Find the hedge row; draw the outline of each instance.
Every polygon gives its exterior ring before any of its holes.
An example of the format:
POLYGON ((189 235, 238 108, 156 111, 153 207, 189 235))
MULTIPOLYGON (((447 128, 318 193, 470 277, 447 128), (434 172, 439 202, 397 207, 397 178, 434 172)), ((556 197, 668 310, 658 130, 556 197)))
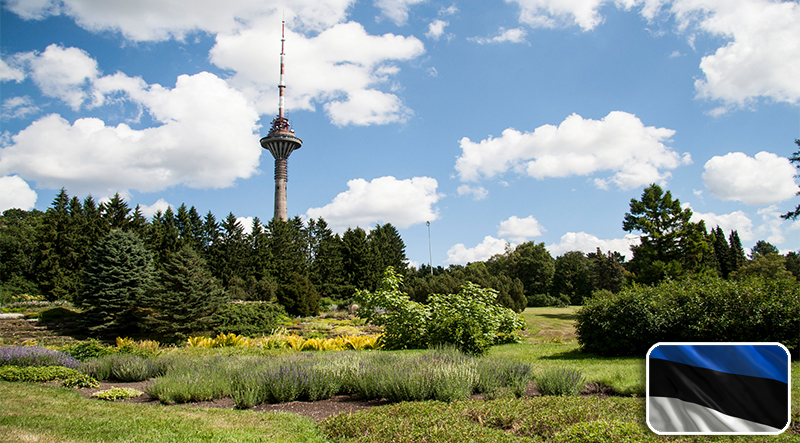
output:
POLYGON ((643 356, 651 346, 659 342, 780 342, 791 350, 797 350, 800 333, 800 282, 788 280, 768 280, 759 278, 738 282, 711 277, 693 280, 669 281, 653 287, 635 285, 616 294, 605 291, 597 292, 577 314, 576 329, 579 341, 584 351, 604 356, 638 355, 643 356))

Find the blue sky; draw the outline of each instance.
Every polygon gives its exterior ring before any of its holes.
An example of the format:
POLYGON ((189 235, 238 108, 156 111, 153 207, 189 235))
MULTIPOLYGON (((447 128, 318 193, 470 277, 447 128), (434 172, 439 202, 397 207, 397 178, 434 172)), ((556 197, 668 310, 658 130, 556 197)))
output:
POLYGON ((288 215, 325 218, 337 231, 389 222, 399 228, 412 264, 429 262, 428 220, 434 266, 482 260, 524 241, 544 242, 555 257, 569 250, 626 252, 635 238, 620 227, 631 198, 639 198, 643 188, 654 182, 667 189, 709 226, 738 231, 746 248, 763 239, 786 251, 800 250, 800 224, 777 217, 800 204, 795 168, 787 161, 800 134, 800 8, 797 1, 739 0, 517 0, 495 1, 378 0, 93 1, 89 0, 8 0, 0 11, 0 208, 46 209, 60 188, 80 197, 107 198, 117 192, 149 213, 185 202, 220 218, 228 214, 265 221, 273 216, 273 158, 259 144, 277 110, 281 19, 286 21, 286 114, 304 145, 289 158, 288 215))

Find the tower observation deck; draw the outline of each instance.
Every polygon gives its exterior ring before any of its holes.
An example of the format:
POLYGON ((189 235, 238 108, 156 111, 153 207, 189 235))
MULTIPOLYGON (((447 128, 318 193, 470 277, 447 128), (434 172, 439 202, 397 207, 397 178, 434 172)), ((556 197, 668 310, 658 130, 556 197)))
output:
POLYGON ((285 102, 284 93, 285 88, 284 75, 284 63, 285 23, 282 22, 282 30, 280 64, 279 101, 279 107, 278 116, 273 119, 269 134, 260 140, 261 147, 270 151, 275 160, 275 185, 274 208, 274 217, 284 221, 288 221, 287 206, 287 187, 288 173, 287 164, 288 158, 293 151, 300 148, 303 141, 297 137, 291 128, 288 120, 284 115, 284 106, 285 102))

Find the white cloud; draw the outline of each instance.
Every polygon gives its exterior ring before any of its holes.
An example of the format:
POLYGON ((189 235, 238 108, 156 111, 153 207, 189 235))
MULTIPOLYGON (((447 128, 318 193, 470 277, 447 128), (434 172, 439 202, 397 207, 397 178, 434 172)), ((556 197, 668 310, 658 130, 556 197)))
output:
MULTIPOLYGON (((388 34, 377 36, 368 34, 360 23, 351 22, 336 25, 311 38, 287 29, 286 54, 287 109, 315 110, 316 104, 322 104, 332 122, 338 125, 363 125, 405 122, 413 114, 396 94, 381 89, 396 90, 399 86, 391 81, 400 69, 393 62, 412 60, 424 53, 424 45, 417 38, 388 34)), ((277 108, 277 78, 279 74, 279 28, 265 24, 230 35, 218 35, 216 44, 210 52, 210 59, 215 65, 237 72, 230 81, 247 95, 262 114, 274 113, 277 108), (272 46, 264 42, 275 42, 272 46)))
POLYGON ((570 251, 581 251, 585 253, 595 252, 598 247, 604 252, 615 251, 628 258, 632 256, 630 249, 631 245, 639 245, 641 236, 633 234, 627 234, 624 238, 607 240, 600 239, 593 235, 582 232, 568 232, 562 236, 559 242, 547 246, 548 251, 554 256, 559 256, 570 251))
POLYGON ((0 82, 11 81, 15 81, 19 83, 25 79, 25 74, 23 70, 18 67, 9 65, 4 59, 0 59, 0 82))
POLYGON ((533 237, 541 236, 546 230, 532 215, 524 218, 519 218, 515 215, 506 220, 499 223, 501 228, 497 231, 499 236, 509 238, 512 242, 521 243, 533 237))
POLYGON ((164 213, 169 207, 174 207, 162 198, 157 201, 151 205, 139 205, 140 210, 142 215, 150 220, 158 212, 164 213))
POLYGON ((416 177, 409 179, 399 180, 391 176, 386 176, 367 181, 359 178, 348 181, 348 190, 337 195, 332 202, 323 207, 307 209, 306 216, 315 219, 322 216, 333 229, 340 232, 349 227, 361 226, 365 228, 377 223, 390 223, 399 228, 406 228, 414 224, 439 219, 434 204, 443 196, 436 192, 438 184, 435 179, 427 177, 416 177))
POLYGON ((40 110, 29 96, 22 96, 20 97, 14 97, 4 100, 0 112, 0 118, 5 119, 11 119, 24 117, 39 112, 40 110))
POLYGON ((98 79, 95 84, 97 94, 121 92, 134 102, 144 107, 161 126, 135 130, 125 124, 110 127, 98 118, 81 118, 71 124, 56 114, 40 118, 11 138, 11 142, 0 151, 0 174, 18 174, 28 180, 35 180, 40 187, 57 188, 66 187, 76 194, 92 193, 102 195, 133 189, 150 192, 180 184, 197 188, 217 188, 231 186, 237 178, 247 178, 256 172, 261 152, 256 134, 258 114, 248 104, 243 94, 233 89, 223 80, 209 73, 202 73, 192 76, 180 76, 172 89, 156 85, 147 85, 140 79, 129 78, 123 74, 98 79))
POLYGON ((13 176, 6 176, 0 177, 0 213, 11 208, 16 208, 26 210, 31 210, 34 206, 38 197, 36 192, 30 188, 30 186, 20 177, 15 175, 13 176))
POLYGON ((430 39, 437 40, 444 34, 445 27, 449 25, 449 22, 437 19, 428 24, 428 30, 424 35, 430 39))
POLYGON ((444 7, 439 10, 438 15, 443 17, 446 16, 454 15, 459 12, 459 11, 458 7, 454 4, 453 4, 448 7, 444 8, 444 7))
POLYGON ((485 199, 488 195, 488 191, 484 187, 480 186, 471 186, 466 184, 462 184, 457 188, 457 192, 459 196, 472 196, 473 199, 477 201, 485 199))
POLYGON ((585 31, 593 30, 603 20, 598 11, 604 0, 506 0, 507 3, 517 3, 520 9, 519 16, 520 22, 536 28, 554 28, 577 25, 585 31))
POLYGON ((465 137, 460 142, 462 154, 456 161, 455 167, 461 181, 475 181, 497 177, 510 170, 539 179, 574 176, 585 176, 604 171, 613 173, 608 177, 595 179, 595 186, 606 189, 612 183, 621 189, 629 189, 655 182, 664 182, 672 175, 665 169, 673 169, 691 161, 688 154, 680 155, 664 144, 676 132, 665 128, 647 127, 634 115, 616 110, 601 120, 584 119, 576 114, 569 116, 558 126, 544 125, 531 132, 523 133, 512 128, 506 129, 499 138, 489 138, 476 143, 465 137))
POLYGON ((741 0, 734 2, 719 0, 681 0, 673 2, 671 11, 676 17, 682 29, 693 29, 695 24, 697 29, 713 36, 729 40, 727 44, 717 49, 715 53, 704 57, 699 65, 705 77, 695 81, 698 97, 721 101, 725 104, 712 113, 719 114, 734 108, 746 106, 760 96, 774 101, 796 104, 800 99, 800 48, 797 43, 800 39, 800 4, 794 1, 784 2, 768 0, 741 0))
POLYGON ((113 1, 99 2, 95 0, 10 0, 6 7, 26 19, 42 19, 52 15, 64 14, 74 19, 78 25, 92 32, 112 31, 121 33, 125 38, 135 41, 160 41, 174 38, 180 40, 192 32, 231 33, 252 25, 252 21, 265 17, 271 18, 273 23, 279 23, 283 17, 296 28, 311 31, 320 31, 343 20, 354 0, 327 0, 323 2, 316 0, 229 0, 223 2, 216 0, 193 0, 190 8, 184 0, 136 1, 113 1))
POLYGON ((757 230, 757 234, 760 238, 764 238, 766 235, 766 241, 773 244, 779 245, 783 243, 787 240, 783 232, 783 227, 784 221, 781 217, 782 212, 777 210, 777 206, 773 205, 759 210, 757 214, 761 216, 763 223, 757 230))
POLYGON ((714 156, 704 165, 705 171, 702 176, 704 184, 710 193, 720 199, 730 201, 739 201, 748 205, 762 206, 780 202, 794 197, 799 189, 794 180, 795 169, 788 159, 780 157, 775 154, 762 151, 756 154, 754 158, 740 152, 729 153, 723 156, 714 156))
POLYGON ((484 261, 497 254, 503 254, 508 243, 503 239, 498 239, 491 236, 486 236, 482 242, 473 248, 468 248, 462 243, 457 244, 450 248, 447 253, 447 258, 444 263, 455 264, 464 264, 474 262, 484 261))
POLYGON ((408 17, 408 11, 411 6, 424 2, 426 0, 374 0, 374 5, 380 9, 383 15, 393 21, 396 25, 400 26, 406 24, 408 17))
POLYGON ((251 217, 238 217, 236 218, 237 222, 241 225, 245 234, 251 234, 253 229, 253 223, 254 217, 250 216, 251 217))
MULTIPOLYGON (((727 236, 732 231, 737 231, 741 240, 746 241, 754 240, 753 227, 753 222, 743 211, 739 210, 732 213, 726 214, 705 213, 693 212, 690 222, 696 223, 701 220, 705 221, 706 227, 709 231, 719 226, 727 236)), ((689 207, 689 204, 684 204, 683 207, 689 207)))
MULTIPOLYGON (((639 8, 639 14, 651 22, 664 11, 675 19, 677 32, 685 33, 692 48, 699 33, 727 41, 712 54, 703 57, 700 66, 704 76, 694 81, 698 98, 722 101, 723 105, 711 111, 711 115, 719 115, 734 109, 748 106, 761 97, 777 102, 800 103, 800 47, 797 43, 800 39, 800 5, 796 1, 752 0, 614 0, 613 4, 622 9, 639 8)), ((578 26, 584 31, 590 31, 604 21, 599 9, 613 0, 507 0, 520 6, 519 22, 536 28, 551 28, 578 26)))
POLYGON ((505 43, 505 42, 516 43, 528 43, 525 39, 527 32, 525 29, 521 28, 506 29, 501 27, 499 34, 491 38, 477 37, 470 38, 469 40, 482 44, 505 43))
POLYGON ((61 99, 75 110, 79 109, 83 103, 90 98, 89 88, 99 74, 96 61, 84 51, 74 47, 64 48, 56 44, 50 44, 43 53, 33 52, 17 54, 15 58, 30 70, 30 76, 34 82, 40 89, 44 95, 61 99))

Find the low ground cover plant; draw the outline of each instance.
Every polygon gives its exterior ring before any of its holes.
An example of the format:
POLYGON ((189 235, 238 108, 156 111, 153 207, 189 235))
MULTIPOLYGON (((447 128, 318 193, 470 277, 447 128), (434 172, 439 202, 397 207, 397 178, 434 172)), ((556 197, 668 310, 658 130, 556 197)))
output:
POLYGON ((75 369, 59 366, 23 366, 25 367, 7 365, 0 367, 0 379, 16 382, 44 382, 58 380, 64 380, 83 375, 75 369))
POLYGON ((137 397, 143 395, 143 392, 133 388, 112 387, 112 388, 105 390, 94 392, 92 395, 92 397, 98 398, 103 400, 112 401, 137 397))
POLYGON ((331 338, 307 338, 292 334, 288 334, 285 329, 273 330, 272 335, 252 338, 234 334, 219 334, 215 337, 205 337, 201 336, 189 337, 186 342, 186 347, 197 348, 243 347, 266 349, 290 349, 298 351, 330 351, 379 349, 383 335, 379 334, 348 336, 339 336, 331 338))

